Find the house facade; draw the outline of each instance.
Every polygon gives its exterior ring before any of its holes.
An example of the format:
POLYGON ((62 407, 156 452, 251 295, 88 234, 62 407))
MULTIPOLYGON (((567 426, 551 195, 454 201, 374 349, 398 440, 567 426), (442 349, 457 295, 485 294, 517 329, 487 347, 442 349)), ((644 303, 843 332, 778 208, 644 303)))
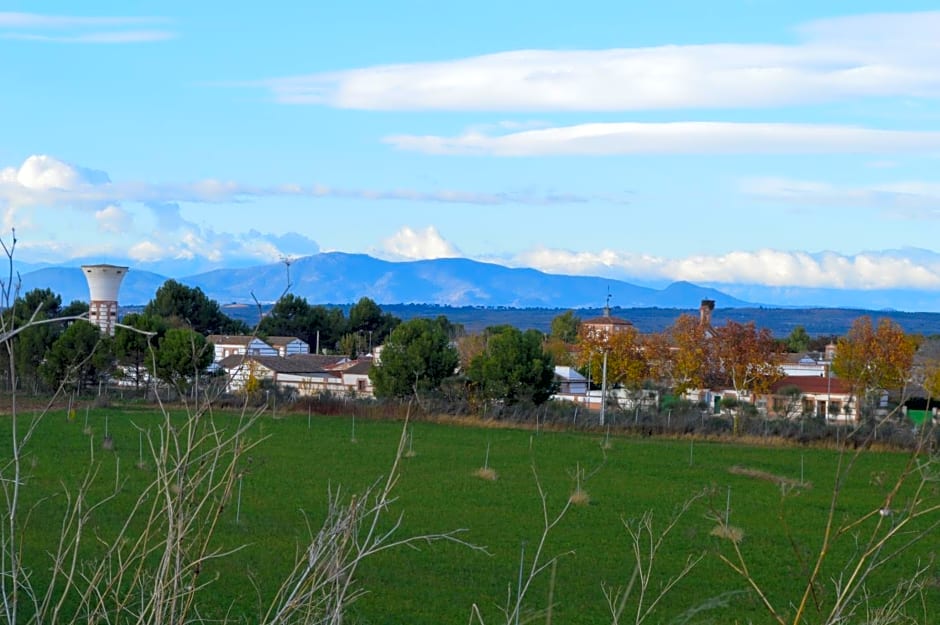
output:
POLYGON ((343 356, 328 356, 312 354, 295 354, 288 356, 263 356, 237 355, 229 356, 218 364, 228 377, 227 391, 233 393, 243 392, 251 380, 269 380, 278 386, 294 390, 299 397, 328 393, 369 397, 373 397, 373 389, 368 373, 372 365, 371 359, 350 360, 343 356))
POLYGON ((768 415, 780 418, 824 417, 830 422, 855 422, 858 418, 858 403, 848 384, 842 379, 826 376, 789 375, 783 377, 772 385, 770 392, 762 398, 766 403, 768 415))
POLYGON ((208 335, 207 340, 214 345, 214 362, 218 363, 231 356, 241 355, 264 356, 277 356, 279 351, 258 337, 242 335, 208 335))
POLYGON ((265 339, 267 344, 276 350, 277 355, 284 357, 299 354, 306 354, 310 353, 310 347, 308 343, 296 337, 286 336, 269 336, 265 339))

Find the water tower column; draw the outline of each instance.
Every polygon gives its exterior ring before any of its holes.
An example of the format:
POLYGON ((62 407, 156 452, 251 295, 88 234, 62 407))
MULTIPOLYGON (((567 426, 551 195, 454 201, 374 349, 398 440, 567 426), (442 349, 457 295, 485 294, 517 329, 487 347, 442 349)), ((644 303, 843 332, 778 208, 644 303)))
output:
POLYGON ((129 267, 101 264, 99 265, 83 265, 82 269, 88 284, 90 293, 89 306, 89 321, 98 326, 102 333, 113 336, 118 312, 118 294, 121 283, 129 267))

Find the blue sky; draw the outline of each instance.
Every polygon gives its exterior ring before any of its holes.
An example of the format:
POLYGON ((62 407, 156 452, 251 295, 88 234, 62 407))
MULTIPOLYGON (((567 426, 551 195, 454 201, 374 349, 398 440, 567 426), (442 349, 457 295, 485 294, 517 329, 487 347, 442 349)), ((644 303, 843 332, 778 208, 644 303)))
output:
POLYGON ((270 262, 320 251, 362 252, 392 260, 460 256, 561 273, 609 276, 641 283, 761 284, 781 287, 910 288, 940 292, 940 255, 933 237, 940 219, 940 14, 927 2, 808 2, 767 0, 626 2, 585 0, 577 3, 513 2, 328 2, 244 4, 205 2, 6 2, 0 10, 0 201, 4 233, 16 227, 19 260, 66 264, 79 258, 126 258, 134 265, 162 267, 184 275, 215 266, 270 262))

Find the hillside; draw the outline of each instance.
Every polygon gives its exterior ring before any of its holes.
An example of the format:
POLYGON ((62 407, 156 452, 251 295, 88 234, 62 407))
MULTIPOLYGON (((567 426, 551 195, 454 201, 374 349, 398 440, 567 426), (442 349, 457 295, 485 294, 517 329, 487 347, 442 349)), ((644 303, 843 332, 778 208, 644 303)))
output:
MULTIPOLYGON (((668 308, 695 305, 703 298, 715 299, 720 307, 747 306, 745 302, 713 289, 680 282, 663 289, 655 289, 606 278, 549 274, 532 269, 514 268, 464 259, 441 259, 406 262, 390 262, 364 255, 333 252, 304 257, 293 261, 289 268, 290 292, 314 303, 347 304, 366 296, 381 304, 419 303, 458 306, 518 307, 580 307, 602 305, 609 290, 614 304, 626 307, 651 306, 668 308)), ((183 284, 200 288, 211 298, 223 303, 252 303, 256 300, 269 303, 277 300, 288 288, 288 267, 282 262, 246 268, 219 269, 177 279, 183 284)), ((23 275, 25 289, 52 288, 66 300, 87 298, 87 287, 80 269, 56 267, 37 270, 23 275)), ((121 304, 140 305, 147 303, 166 278, 154 273, 138 271, 132 264, 121 290, 121 304)))

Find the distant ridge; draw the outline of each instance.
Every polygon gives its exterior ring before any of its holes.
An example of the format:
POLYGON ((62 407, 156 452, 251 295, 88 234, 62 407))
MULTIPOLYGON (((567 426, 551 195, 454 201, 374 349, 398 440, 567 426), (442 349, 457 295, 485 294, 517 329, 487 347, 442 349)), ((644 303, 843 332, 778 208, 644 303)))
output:
MULTIPOLYGON (((614 305, 625 308, 640 307, 685 308, 697 305, 701 299, 714 299, 719 307, 734 308, 754 305, 712 288, 702 287, 686 282, 677 282, 663 289, 655 289, 607 278, 550 274, 527 268, 511 268, 495 264, 457 258, 399 262, 391 262, 360 254, 328 252, 293 260, 290 266, 290 292, 313 303, 345 304, 367 296, 381 304, 405 304, 414 303, 456 306, 575 308, 595 307, 602 304, 609 288, 614 305)), ((223 303, 274 302, 284 293, 288 285, 288 272, 284 263, 272 263, 246 268, 218 269, 177 279, 183 284, 200 288, 211 298, 223 303)), ((23 275, 24 289, 49 288, 61 294, 64 300, 85 299, 88 293, 84 278, 77 267, 56 267, 37 270, 23 275)), ((121 290, 121 305, 141 305, 152 299, 155 291, 167 278, 155 273, 135 270, 133 262, 126 262, 131 268, 121 290)))

